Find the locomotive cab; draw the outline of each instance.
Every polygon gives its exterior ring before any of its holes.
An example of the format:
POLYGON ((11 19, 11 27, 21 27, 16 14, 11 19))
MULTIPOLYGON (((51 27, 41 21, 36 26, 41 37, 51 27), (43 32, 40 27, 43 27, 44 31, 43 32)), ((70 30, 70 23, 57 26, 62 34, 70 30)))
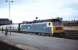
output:
POLYGON ((64 31, 64 27, 61 20, 59 19, 53 19, 55 20, 51 21, 53 26, 52 28, 52 32, 54 36, 63 36, 64 31))

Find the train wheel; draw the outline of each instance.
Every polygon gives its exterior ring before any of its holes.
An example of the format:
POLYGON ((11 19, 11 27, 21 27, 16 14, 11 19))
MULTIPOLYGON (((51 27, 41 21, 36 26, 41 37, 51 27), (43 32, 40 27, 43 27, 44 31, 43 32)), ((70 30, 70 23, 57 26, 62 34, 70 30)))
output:
POLYGON ((35 33, 37 35, 40 33, 35 33))

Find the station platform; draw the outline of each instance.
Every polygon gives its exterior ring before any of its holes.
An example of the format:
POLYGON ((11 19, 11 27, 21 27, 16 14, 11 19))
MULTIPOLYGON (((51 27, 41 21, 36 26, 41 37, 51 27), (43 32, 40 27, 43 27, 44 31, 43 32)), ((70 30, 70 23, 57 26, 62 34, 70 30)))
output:
POLYGON ((25 50, 78 50, 78 40, 74 40, 61 38, 51 37, 43 36, 33 35, 29 34, 25 34, 19 33, 11 32, 11 35, 9 31, 6 37, 5 32, 0 32, 0 41, 2 41, 9 44, 17 47, 25 50))

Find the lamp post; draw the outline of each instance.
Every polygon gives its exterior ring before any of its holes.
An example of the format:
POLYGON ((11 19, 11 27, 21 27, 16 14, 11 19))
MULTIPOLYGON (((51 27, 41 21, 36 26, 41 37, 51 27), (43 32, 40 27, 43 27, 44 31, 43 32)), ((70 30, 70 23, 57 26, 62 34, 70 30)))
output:
POLYGON ((12 0, 5 0, 6 3, 8 3, 8 9, 9 13, 8 11, 10 19, 11 19, 11 3, 15 2, 12 0))

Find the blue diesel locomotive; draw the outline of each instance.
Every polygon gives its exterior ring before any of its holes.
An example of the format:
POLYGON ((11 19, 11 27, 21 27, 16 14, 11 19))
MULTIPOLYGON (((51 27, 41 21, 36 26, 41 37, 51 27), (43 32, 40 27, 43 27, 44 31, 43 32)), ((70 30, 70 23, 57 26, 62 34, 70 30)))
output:
POLYGON ((57 35, 58 33, 58 35, 63 34, 64 31, 62 21, 59 19, 49 19, 47 20, 38 20, 37 22, 37 20, 30 22, 28 22, 20 24, 20 31, 26 32, 30 32, 35 33, 41 35, 55 35, 53 34, 57 35))

